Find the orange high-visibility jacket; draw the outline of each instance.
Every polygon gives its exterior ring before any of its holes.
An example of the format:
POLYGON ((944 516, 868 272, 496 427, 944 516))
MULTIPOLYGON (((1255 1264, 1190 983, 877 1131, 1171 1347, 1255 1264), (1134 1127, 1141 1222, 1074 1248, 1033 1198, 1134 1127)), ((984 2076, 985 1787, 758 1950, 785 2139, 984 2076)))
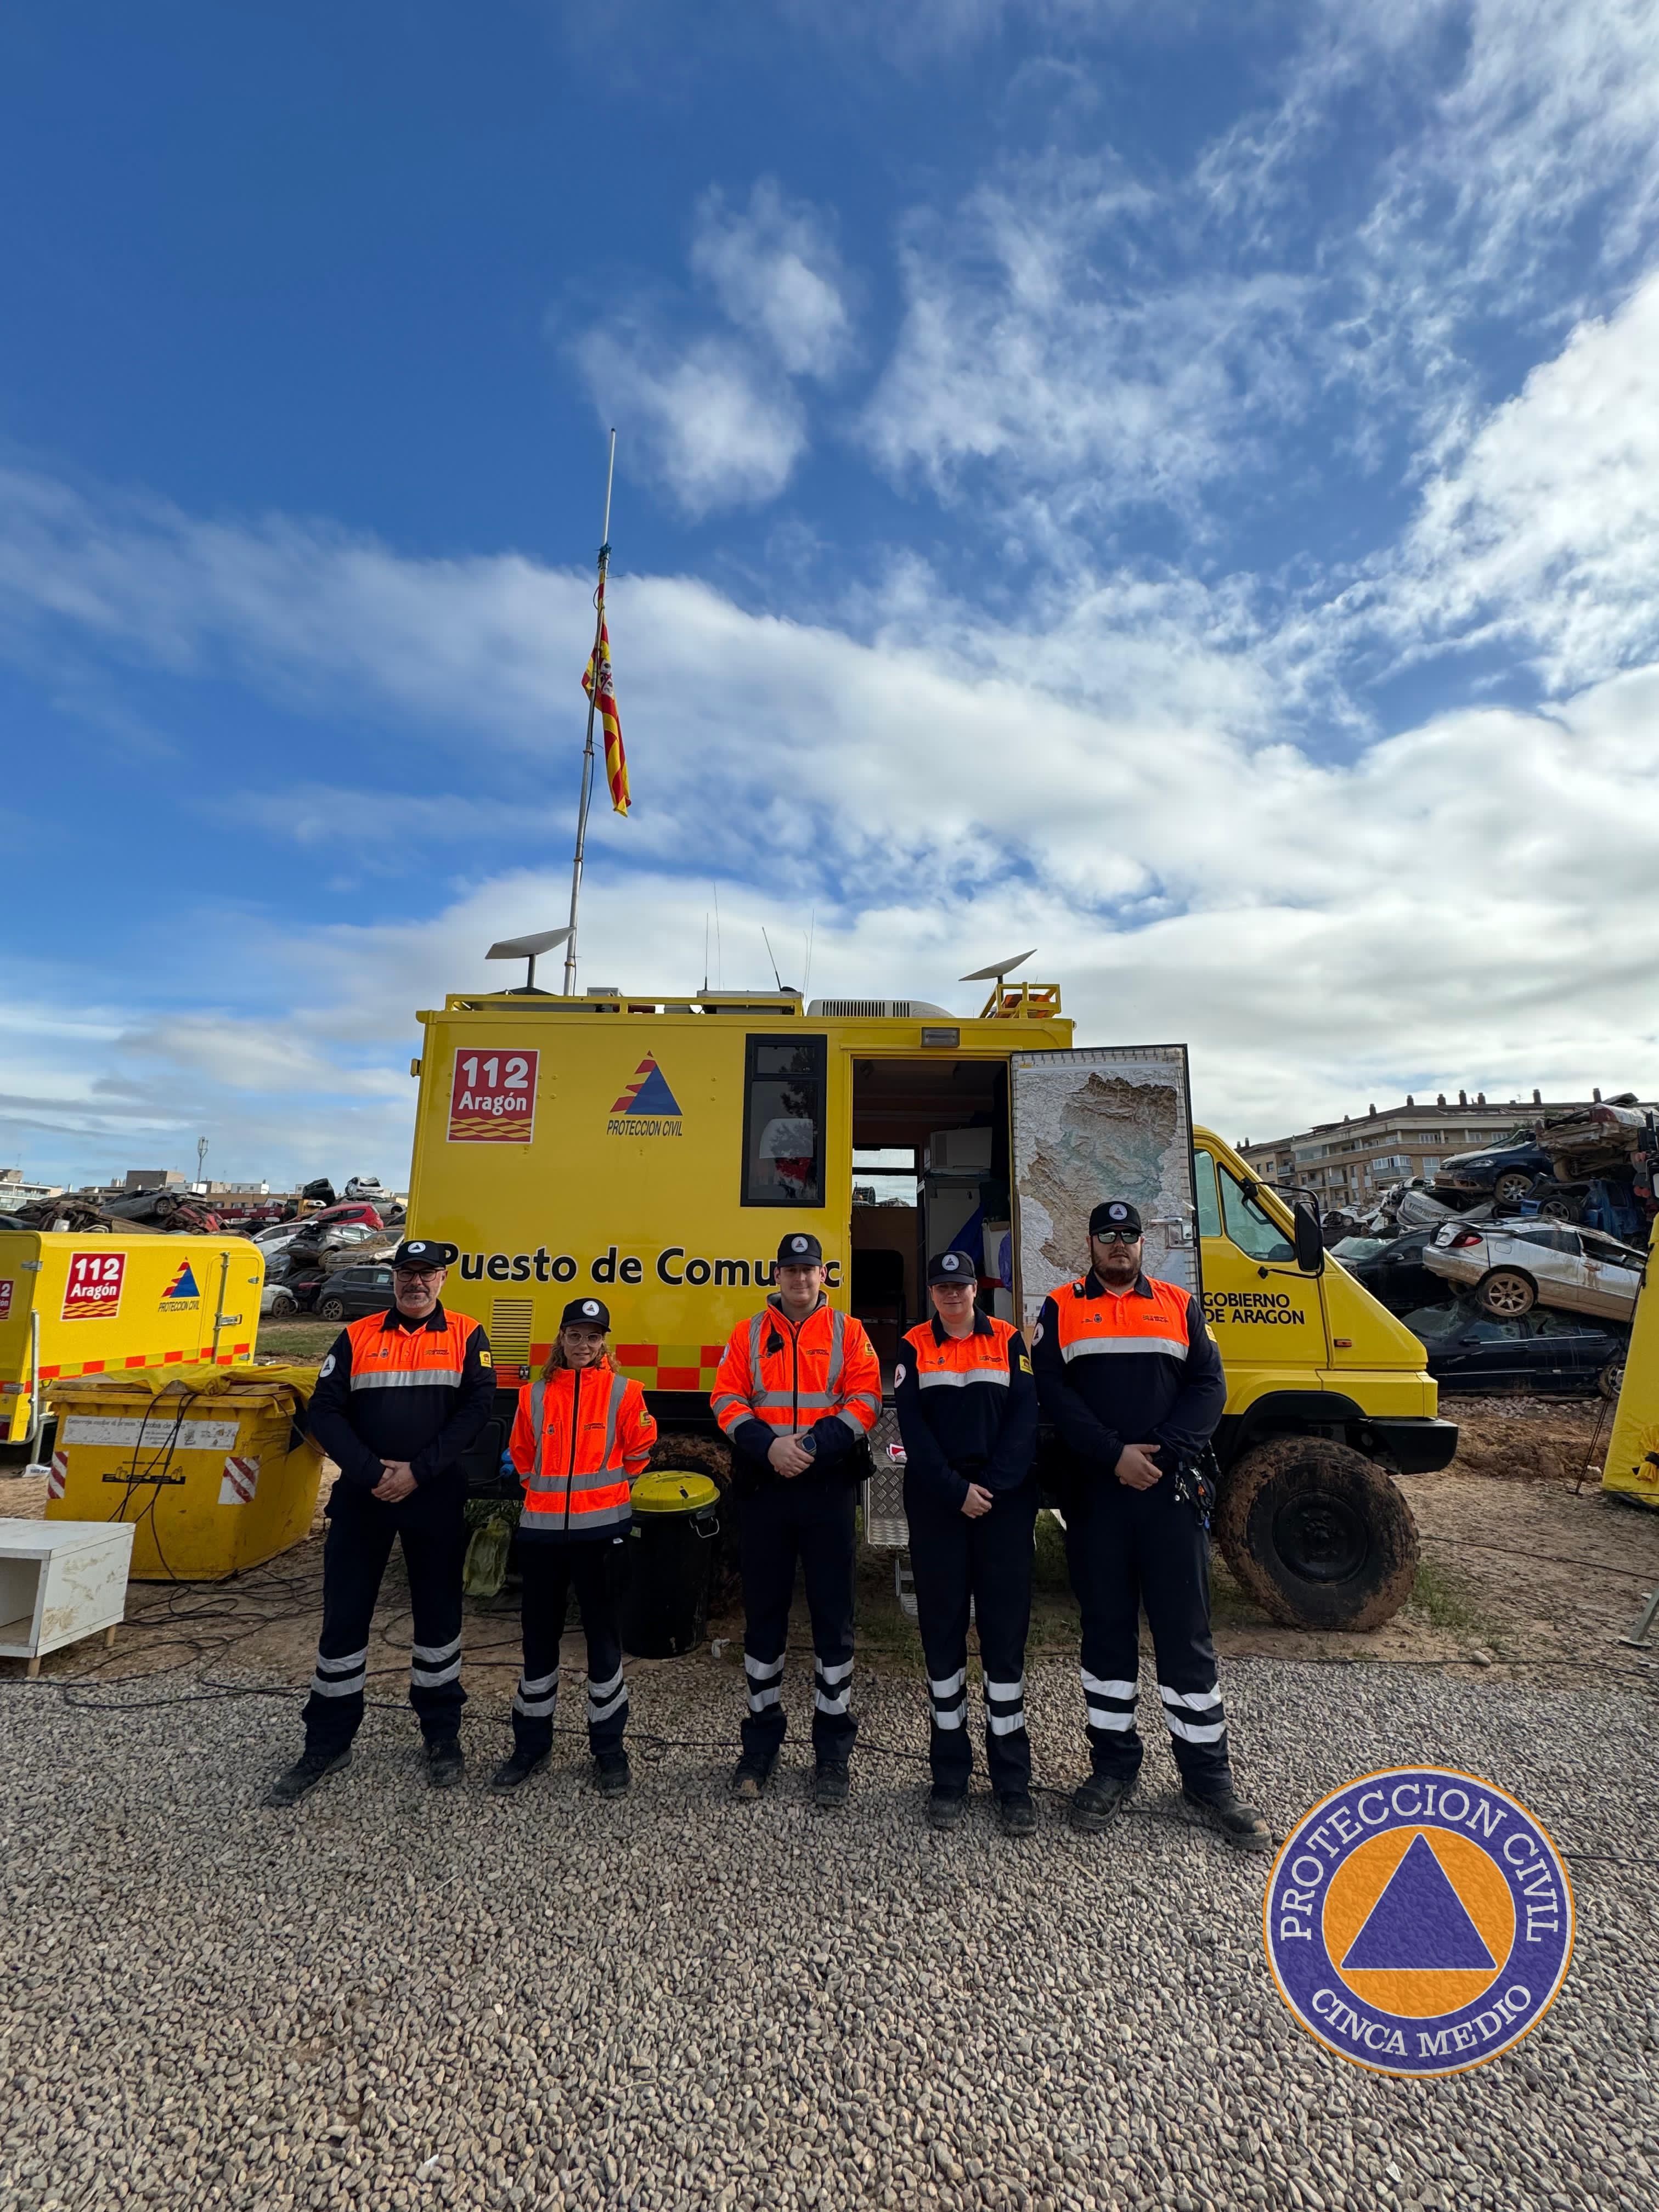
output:
POLYGON ((526 1488, 520 1533, 584 1535, 614 1533, 631 1521, 630 1482, 645 1471, 658 1431, 638 1383, 604 1364, 585 1369, 566 1368, 521 1388, 508 1451, 526 1488))
POLYGON ((726 1346, 709 1402, 722 1431, 750 1462, 763 1461, 769 1444, 779 1436, 805 1436, 823 1423, 817 1441, 819 1452, 834 1468, 836 1445, 858 1442, 873 1427, 882 1407, 879 1362, 860 1322, 830 1306, 824 1298, 799 1325, 789 1321, 775 1295, 762 1311, 738 1327, 726 1346), (846 1437, 824 1433, 831 1421, 845 1425, 846 1437))

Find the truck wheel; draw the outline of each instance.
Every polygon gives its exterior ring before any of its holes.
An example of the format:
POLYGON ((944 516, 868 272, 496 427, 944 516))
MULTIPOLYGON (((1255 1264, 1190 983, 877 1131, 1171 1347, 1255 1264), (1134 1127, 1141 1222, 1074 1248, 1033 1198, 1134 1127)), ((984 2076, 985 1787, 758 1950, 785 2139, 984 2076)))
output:
POLYGON ((1536 1287, 1528 1277, 1515 1268, 1500 1268, 1491 1271, 1478 1285, 1475 1297, 1484 1310, 1498 1318, 1518 1318, 1530 1311, 1537 1301, 1536 1287))
POLYGON ((1223 1483, 1216 1522, 1217 1540, 1235 1577, 1276 1622, 1310 1629, 1373 1630, 1394 1616, 1412 1593, 1419 1565, 1417 1534, 1408 1504, 1382 1469, 1347 1446, 1318 1437, 1287 1437, 1257 1445, 1234 1465, 1223 1483))

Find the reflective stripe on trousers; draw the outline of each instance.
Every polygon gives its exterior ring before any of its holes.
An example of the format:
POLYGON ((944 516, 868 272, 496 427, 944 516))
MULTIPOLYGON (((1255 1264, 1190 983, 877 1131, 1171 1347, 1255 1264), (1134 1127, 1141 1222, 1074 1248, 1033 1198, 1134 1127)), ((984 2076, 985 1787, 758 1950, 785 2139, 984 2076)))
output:
POLYGON ((429 1688, 459 1678, 461 1669, 462 1637, 459 1634, 447 1644, 441 1647, 413 1645, 410 1656, 410 1679, 412 1686, 429 1688))
POLYGON ((527 1717, 539 1718, 549 1717, 555 1712, 562 1669, 556 1668, 532 1681, 521 1676, 512 1705, 512 1710, 527 1717))

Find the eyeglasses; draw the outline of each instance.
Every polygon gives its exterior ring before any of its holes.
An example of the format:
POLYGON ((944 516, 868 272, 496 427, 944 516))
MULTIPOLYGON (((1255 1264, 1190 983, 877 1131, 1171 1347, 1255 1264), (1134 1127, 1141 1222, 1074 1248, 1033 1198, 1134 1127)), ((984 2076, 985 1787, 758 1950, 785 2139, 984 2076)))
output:
POLYGON ((1096 1242, 1109 1243, 1134 1243, 1141 1241, 1142 1232, 1137 1230, 1117 1229, 1090 1232, 1096 1242))
POLYGON ((938 1280, 929 1286, 939 1294, 951 1296, 970 1292, 975 1289, 975 1283, 966 1280, 938 1280))

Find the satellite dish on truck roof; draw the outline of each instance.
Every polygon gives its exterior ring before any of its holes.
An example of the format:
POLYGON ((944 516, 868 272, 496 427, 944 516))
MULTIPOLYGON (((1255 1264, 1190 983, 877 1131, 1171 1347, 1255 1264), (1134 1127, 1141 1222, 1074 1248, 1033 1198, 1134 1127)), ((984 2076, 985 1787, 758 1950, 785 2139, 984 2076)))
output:
POLYGON ((528 963, 526 983, 508 995, 536 994, 534 980, 536 957, 562 943, 572 934, 567 927, 500 941, 490 947, 485 956, 486 959, 526 957, 528 963))
POLYGON ((963 981, 994 981, 1000 983, 1004 976, 1032 957, 1036 948, 1031 948, 1027 951, 986 966, 957 980, 963 981))

